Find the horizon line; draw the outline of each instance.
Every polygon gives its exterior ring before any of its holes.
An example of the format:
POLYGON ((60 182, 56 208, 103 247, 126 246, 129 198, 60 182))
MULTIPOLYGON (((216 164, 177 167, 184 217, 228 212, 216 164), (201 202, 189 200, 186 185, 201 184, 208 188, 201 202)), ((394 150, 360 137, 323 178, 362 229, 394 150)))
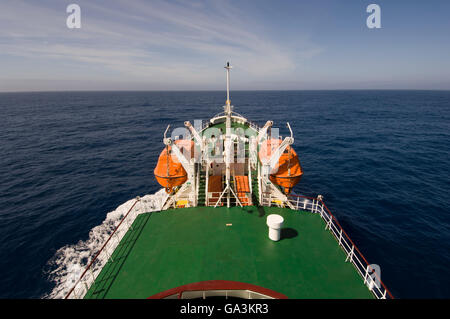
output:
MULTIPOLYGON (((226 90, 196 89, 184 89, 154 90, 150 89, 146 90, 120 90, 109 89, 105 90, 28 90, 20 91, 22 90, 12 91, 0 91, 0 94, 15 93, 51 93, 90 92, 226 92, 226 90)), ((382 89, 368 89, 346 88, 342 88, 338 89, 246 89, 248 90, 243 89, 233 90, 229 92, 274 92, 313 91, 450 91, 450 89, 402 89, 398 88, 382 89)))

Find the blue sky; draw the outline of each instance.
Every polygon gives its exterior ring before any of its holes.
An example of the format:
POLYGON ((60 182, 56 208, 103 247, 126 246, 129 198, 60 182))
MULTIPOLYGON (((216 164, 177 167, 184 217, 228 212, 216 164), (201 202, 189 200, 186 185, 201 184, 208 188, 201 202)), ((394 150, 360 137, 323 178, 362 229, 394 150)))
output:
POLYGON ((450 89, 450 1, 363 0, 297 0, 293 1, 243 0, 171 1, 145 0, 33 0, 0 0, 0 91, 79 90, 215 90, 224 88, 224 63, 229 60, 234 68, 232 72, 232 89, 450 89), (366 25, 366 8, 371 2, 381 6, 381 29, 369 29, 366 25), (74 2, 81 7, 82 29, 68 29, 66 7, 74 2))

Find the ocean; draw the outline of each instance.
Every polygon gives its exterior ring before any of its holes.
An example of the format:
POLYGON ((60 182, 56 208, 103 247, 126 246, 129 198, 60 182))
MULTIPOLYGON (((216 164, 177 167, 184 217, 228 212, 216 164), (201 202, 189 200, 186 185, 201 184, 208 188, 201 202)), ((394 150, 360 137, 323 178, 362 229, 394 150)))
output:
MULTIPOLYGON (((305 174, 294 192, 315 197, 322 193, 325 202, 369 262, 380 265, 382 280, 396 298, 450 298, 450 201, 449 197, 450 139, 450 91, 233 91, 231 95, 235 111, 262 126, 271 119, 284 137, 288 132, 285 122, 289 121, 295 136, 295 146, 305 174)), ((56 283, 61 282, 61 269, 73 259, 93 228, 103 223, 108 213, 134 197, 154 193, 161 189, 152 173, 163 145, 162 140, 165 126, 182 127, 185 120, 207 120, 224 109, 225 92, 178 92, 89 92, 1 93, 0 158, 0 298, 44 298, 52 296, 56 283)), ((84 262, 96 247, 91 241, 89 247, 84 245, 84 262)))

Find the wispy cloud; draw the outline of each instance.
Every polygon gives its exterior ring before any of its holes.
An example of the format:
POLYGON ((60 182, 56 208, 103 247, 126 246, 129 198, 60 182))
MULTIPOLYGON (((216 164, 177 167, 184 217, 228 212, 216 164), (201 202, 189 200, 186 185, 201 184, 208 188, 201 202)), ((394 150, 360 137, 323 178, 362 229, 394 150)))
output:
MULTIPOLYGON (((43 1, 39 3, 19 0, 3 0, 0 6, 0 55, 37 63, 54 64, 54 69, 63 64, 66 69, 66 80, 83 80, 82 72, 76 72, 76 68, 96 67, 97 73, 88 75, 90 79, 94 78, 111 80, 111 73, 119 76, 121 81, 163 81, 176 84, 209 83, 215 79, 222 63, 229 59, 242 70, 246 81, 268 77, 280 78, 294 72, 299 62, 320 53, 321 49, 306 39, 302 41, 302 51, 295 51, 267 35, 268 25, 226 1, 143 1, 139 0, 77 1, 82 9, 82 28, 78 30, 68 30, 65 25, 67 15, 62 1, 43 1)), ((15 76, 14 66, 8 65, 0 76, 3 81, 15 76)), ((40 74, 31 69, 29 77, 38 78, 40 74)))

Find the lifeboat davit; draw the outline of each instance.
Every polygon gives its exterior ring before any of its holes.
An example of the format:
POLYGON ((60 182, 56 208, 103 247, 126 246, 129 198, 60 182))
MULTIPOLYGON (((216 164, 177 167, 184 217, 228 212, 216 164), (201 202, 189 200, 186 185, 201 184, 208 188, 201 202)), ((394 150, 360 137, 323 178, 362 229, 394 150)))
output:
MULTIPOLYGON (((269 176, 270 181, 277 185, 283 187, 286 194, 289 194, 294 186, 299 182, 303 173, 297 154, 291 146, 288 146, 280 157, 278 162, 272 170, 269 176)), ((279 146, 283 142, 279 139, 268 139, 262 143, 259 153, 259 157, 261 161, 270 158, 272 154, 279 146)))
MULTIPOLYGON (((183 167, 177 156, 172 152, 172 147, 169 145, 167 145, 160 154, 156 168, 154 169, 154 173, 157 180, 160 185, 165 188, 167 193, 171 193, 175 187, 182 185, 187 179, 187 173, 183 167)), ((194 146, 194 142, 191 140, 177 140, 173 142, 180 148, 180 149, 185 157, 189 159, 193 157, 194 146)))

